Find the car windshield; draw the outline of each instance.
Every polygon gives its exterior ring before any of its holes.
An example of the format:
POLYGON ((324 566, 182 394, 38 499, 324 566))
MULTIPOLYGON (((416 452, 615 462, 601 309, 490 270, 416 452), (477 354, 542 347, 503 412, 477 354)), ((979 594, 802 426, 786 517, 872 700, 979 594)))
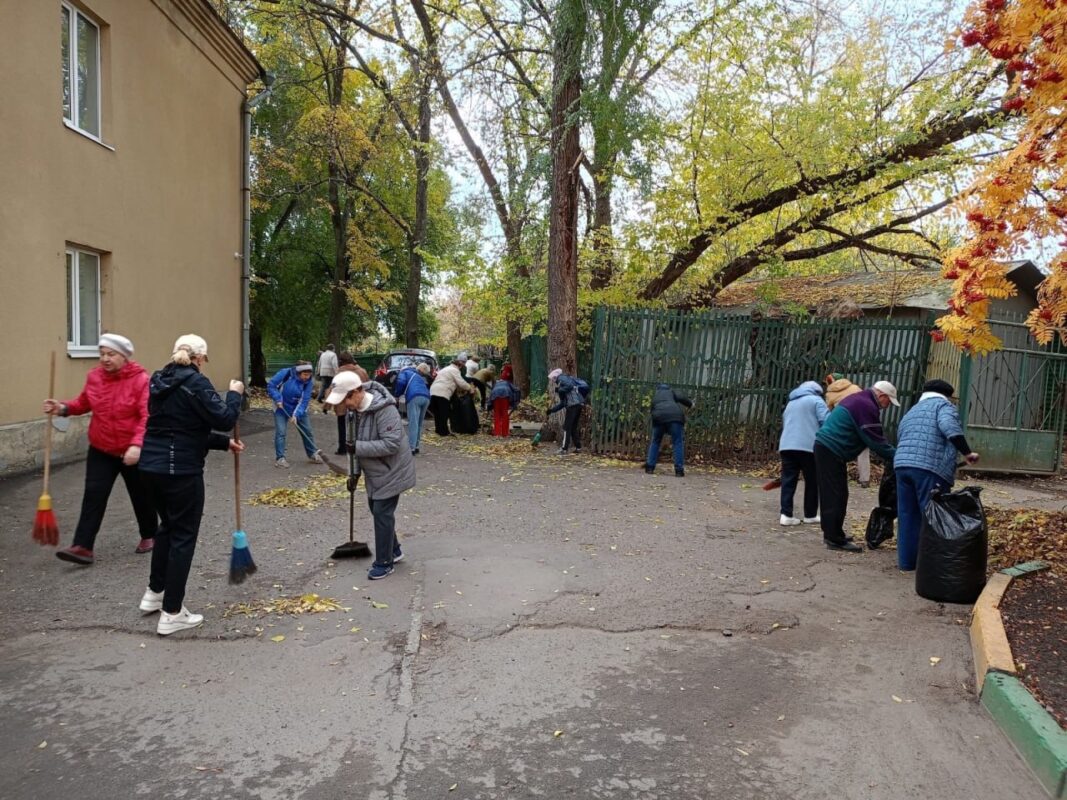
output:
POLYGON ((436 365, 433 358, 429 356, 417 354, 391 354, 388 359, 388 370, 401 370, 408 367, 415 366, 421 363, 428 363, 432 368, 436 365))

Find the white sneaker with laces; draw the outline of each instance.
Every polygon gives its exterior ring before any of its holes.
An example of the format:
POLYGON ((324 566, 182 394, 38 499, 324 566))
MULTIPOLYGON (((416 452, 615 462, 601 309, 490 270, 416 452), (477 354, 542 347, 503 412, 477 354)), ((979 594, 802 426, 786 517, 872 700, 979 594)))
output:
POLYGON ((782 514, 780 517, 780 526, 791 526, 800 525, 801 521, 800 519, 782 514))
POLYGON ((285 457, 281 457, 276 460, 275 466, 279 468, 286 468, 284 469, 290 468, 290 464, 285 457))
POLYGON ((804 517, 802 521, 807 524, 821 524, 821 516, 817 515, 813 517, 804 517))
POLYGON ((197 627, 203 623, 204 619, 202 615, 192 613, 183 605, 179 613, 172 614, 162 611, 157 627, 157 635, 169 635, 176 632, 197 627))
POLYGON ((308 457, 308 461, 312 463, 320 464, 324 463, 319 451, 316 451, 315 453, 308 457))
POLYGON ((162 609, 163 592, 156 593, 147 587, 145 593, 140 601, 139 608, 142 612, 148 614, 156 612, 162 609))

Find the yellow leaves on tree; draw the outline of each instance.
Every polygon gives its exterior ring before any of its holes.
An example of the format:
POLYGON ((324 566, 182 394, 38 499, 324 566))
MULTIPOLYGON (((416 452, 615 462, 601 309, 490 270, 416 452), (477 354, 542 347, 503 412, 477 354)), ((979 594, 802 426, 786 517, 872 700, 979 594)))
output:
POLYGON ((397 301, 400 297, 398 292, 380 288, 390 275, 389 265, 380 257, 376 243, 369 240, 360 226, 350 222, 348 229, 348 252, 350 261, 349 278, 345 283, 344 290, 348 300, 353 306, 371 314, 375 309, 397 301))
MULTIPOLYGON (((1067 6, 1046 0, 982 0, 968 8, 961 40, 965 47, 983 47, 990 56, 1003 62, 1012 87, 1002 107, 1024 120, 1018 143, 979 177, 965 203, 971 238, 945 256, 942 275, 955 283, 948 314, 937 321, 936 339, 946 338, 967 352, 984 353, 1000 346, 988 323, 989 299, 1009 297, 1015 290, 1005 277, 1006 263, 1012 252, 1028 239, 1060 238, 1060 247, 1067 247, 1067 137, 1063 128, 1067 120, 1067 6)), ((1067 343, 1067 250, 1060 252, 1049 265, 1050 273, 1039 289, 1038 305, 1026 320, 1036 340, 1046 345, 1056 333, 1067 343)))

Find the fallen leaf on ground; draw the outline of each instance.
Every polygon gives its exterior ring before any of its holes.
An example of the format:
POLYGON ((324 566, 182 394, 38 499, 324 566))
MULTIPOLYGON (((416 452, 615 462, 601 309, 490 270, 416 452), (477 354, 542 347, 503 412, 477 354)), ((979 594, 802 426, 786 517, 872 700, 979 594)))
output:
POLYGON ((286 637, 283 635, 278 635, 271 637, 271 641, 276 642, 280 642, 284 641, 286 637))
POLYGON ((384 603, 376 601, 371 601, 372 607, 376 609, 386 609, 389 607, 387 603, 384 603))
POLYGON ((903 703, 903 700, 899 697, 895 695, 892 695, 892 700, 897 703, 903 703))

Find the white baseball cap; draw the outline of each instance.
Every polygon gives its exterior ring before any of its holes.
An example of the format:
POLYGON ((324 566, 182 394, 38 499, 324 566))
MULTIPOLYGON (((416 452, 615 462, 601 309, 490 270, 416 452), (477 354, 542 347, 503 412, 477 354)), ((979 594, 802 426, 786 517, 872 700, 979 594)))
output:
POLYGON ((355 372, 349 371, 345 371, 340 373, 334 377, 330 387, 330 390, 324 402, 329 405, 339 405, 351 391, 354 391, 362 386, 362 382, 360 378, 355 372))
POLYGON ((883 380, 873 384, 872 388, 889 397, 892 404, 898 407, 901 405, 897 397, 897 391, 893 384, 883 380))

